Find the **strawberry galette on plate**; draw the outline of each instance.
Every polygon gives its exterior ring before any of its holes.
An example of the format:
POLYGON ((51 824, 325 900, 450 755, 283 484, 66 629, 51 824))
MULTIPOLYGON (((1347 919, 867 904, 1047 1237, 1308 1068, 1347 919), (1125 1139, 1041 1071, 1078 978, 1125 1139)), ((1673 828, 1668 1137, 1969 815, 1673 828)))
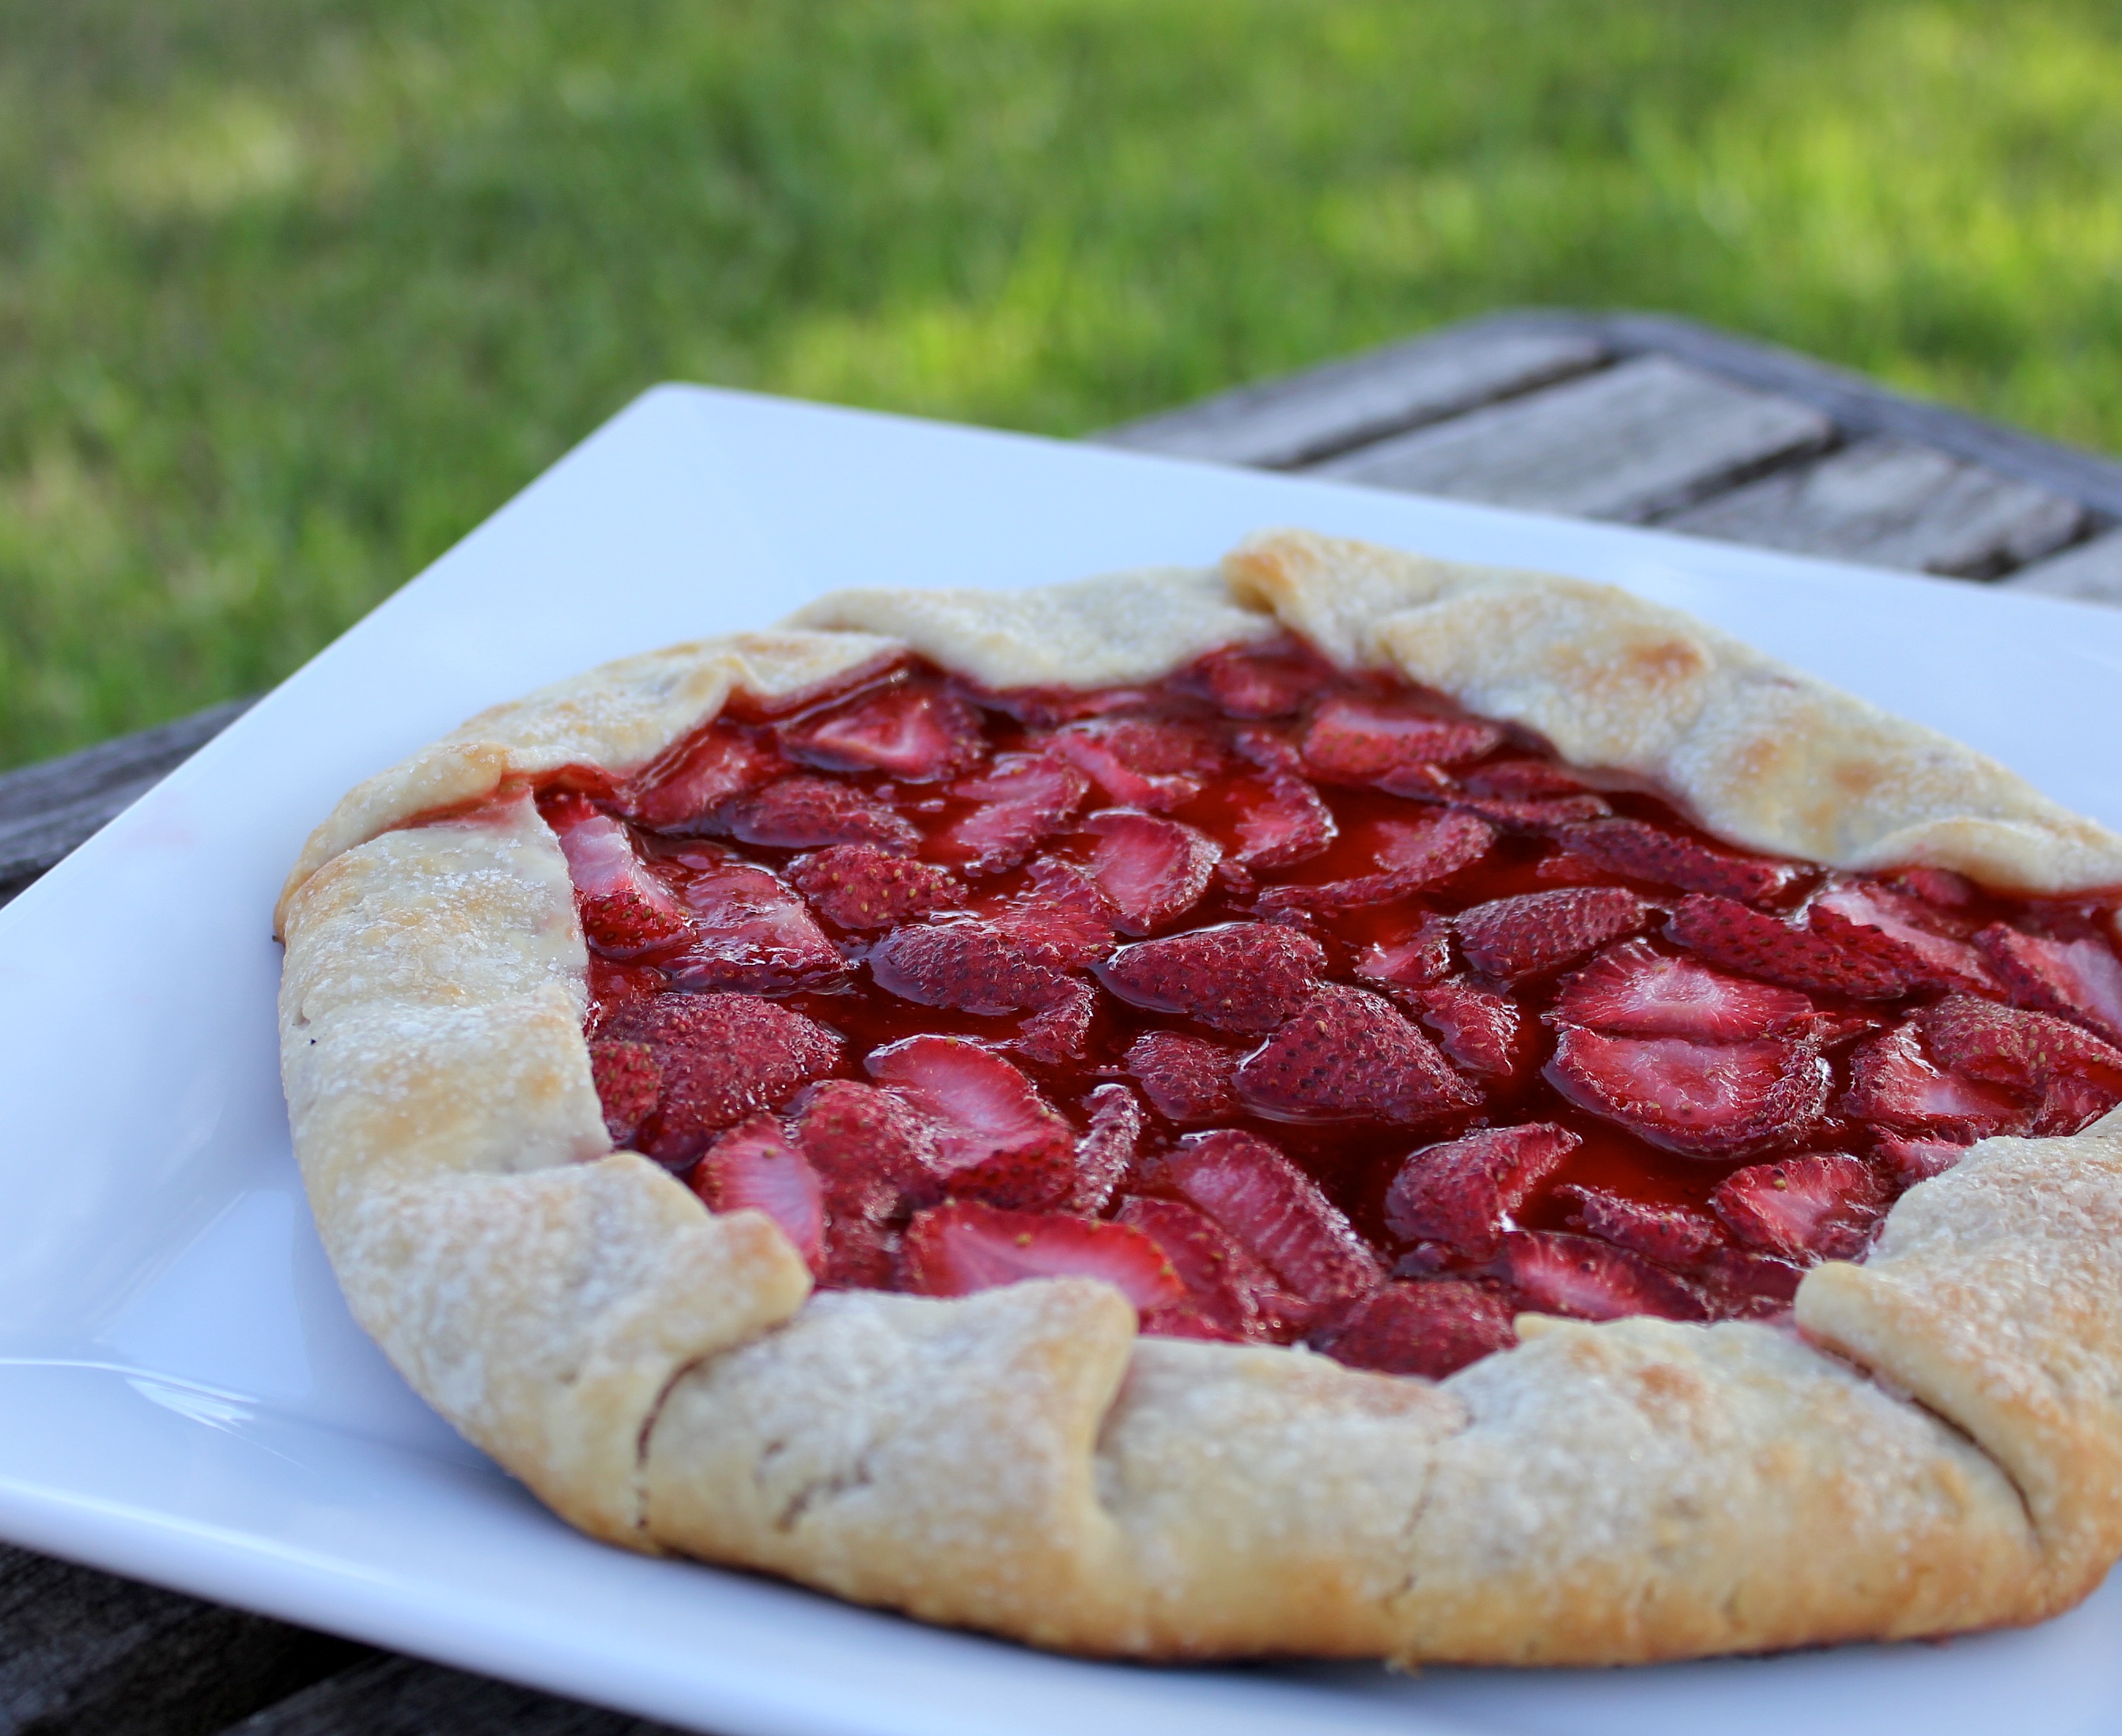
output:
POLYGON ((1693 620, 1605 587, 1277 532, 1207 571, 1161 569, 1021 592, 842 592, 784 627, 629 658, 490 713, 352 793, 312 837, 282 900, 283 1066, 297 1149, 320 1229, 355 1315, 428 1401, 572 1523, 617 1543, 779 1574, 861 1601, 1082 1653, 1171 1659, 1279 1654, 1514 1663, 1617 1663, 2028 1622, 2082 1598, 2122 1547, 2122 1134, 2100 1131, 2122 1094, 2122 841, 1959 744, 1832 690, 1693 620))

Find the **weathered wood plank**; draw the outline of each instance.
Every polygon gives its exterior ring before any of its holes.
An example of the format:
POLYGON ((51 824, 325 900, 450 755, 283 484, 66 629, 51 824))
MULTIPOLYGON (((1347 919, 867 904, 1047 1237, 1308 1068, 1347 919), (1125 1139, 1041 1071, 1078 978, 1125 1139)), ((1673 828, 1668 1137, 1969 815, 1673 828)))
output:
POLYGON ((1647 357, 1358 450, 1311 468, 1310 473, 1367 484, 1594 517, 1637 522, 1681 506, 1768 465, 1824 446, 1834 433, 1829 419, 1807 406, 1757 393, 1664 358, 1647 357))
POLYGON ((68 853, 235 719, 255 701, 243 698, 63 757, 0 775, 0 903, 3 903, 68 853))
POLYGON ((2122 529, 2113 530, 2044 561, 2031 565, 2002 582, 2008 588, 2105 604, 2122 604, 2122 529))
POLYGON ((292 1626, 0 1544, 0 1736, 202 1736, 363 1658, 365 1649, 292 1626))
POLYGON ((1741 543, 1965 578, 1992 578, 2059 548, 2080 531, 2086 515, 2078 502, 1897 437, 1873 437, 1807 465, 1786 469, 1663 519, 1664 527, 1741 543))
POLYGON ((362 1664, 298 1693, 234 1726, 227 1736, 676 1736, 670 1727, 508 1684, 401 1658, 388 1658, 362 1664))
POLYGON ((1496 330, 1459 327, 1223 394, 1094 435, 1095 442, 1181 457, 1270 469, 1292 467, 1587 371, 1606 359, 1605 344, 1590 334, 1567 331, 1496 330))

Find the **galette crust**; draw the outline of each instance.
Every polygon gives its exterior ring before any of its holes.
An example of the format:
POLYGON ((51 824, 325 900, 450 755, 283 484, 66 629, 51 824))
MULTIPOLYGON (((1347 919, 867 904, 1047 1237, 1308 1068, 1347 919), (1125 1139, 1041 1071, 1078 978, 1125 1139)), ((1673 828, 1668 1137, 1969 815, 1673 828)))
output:
POLYGON ((283 894, 283 1056, 296 1145, 322 1237, 358 1319, 441 1413, 576 1524, 618 1543, 781 1574, 850 1598, 1068 1650, 1167 1659, 1279 1654, 1545 1664, 1629 1662, 2036 1621, 2082 1598, 2122 1551, 2122 1128, 2044 1140, 1993 1139, 1899 1201, 1869 1261, 1817 1266, 1799 1288, 1796 1327, 1520 1318, 1521 1343, 1439 1383, 1358 1372, 1303 1350, 1142 1339, 1119 1292, 1087 1280, 1046 1280, 950 1300, 866 1292, 812 1295, 802 1261, 760 1214, 713 1214, 652 1163, 609 1149, 581 1030, 587 958, 563 862, 525 780, 572 763, 633 770, 742 694, 784 700, 909 646, 990 687, 1149 681, 1215 646, 1294 627, 1344 667, 1384 666, 1548 735, 1569 759, 1655 778, 1732 841, 1856 867, 1925 860, 2017 891, 2122 882, 2122 843, 1974 752, 1790 671, 1696 621, 1601 586, 1443 563, 1288 531, 1253 539, 1216 573, 1145 573, 1017 594, 848 592, 806 610, 800 629, 703 642, 612 665, 490 713, 352 793, 314 834, 283 894))

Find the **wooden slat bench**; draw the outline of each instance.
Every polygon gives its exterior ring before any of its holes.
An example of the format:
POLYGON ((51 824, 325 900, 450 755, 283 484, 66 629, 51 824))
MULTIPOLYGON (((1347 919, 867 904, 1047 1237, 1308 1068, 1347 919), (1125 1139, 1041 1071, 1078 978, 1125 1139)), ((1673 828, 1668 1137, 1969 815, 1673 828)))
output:
MULTIPOLYGON (((1486 318, 1133 423, 1095 438, 1138 450, 1623 522, 2102 603, 2122 602, 2122 464, 1892 392, 1860 376, 1685 321, 1658 316, 1531 311, 1486 318)), ((367 1649, 0 1545, 0 1736, 652 1736, 659 1727, 540 1693, 367 1649)), ((12 896, 242 712, 241 700, 0 778, 0 903, 12 896)))

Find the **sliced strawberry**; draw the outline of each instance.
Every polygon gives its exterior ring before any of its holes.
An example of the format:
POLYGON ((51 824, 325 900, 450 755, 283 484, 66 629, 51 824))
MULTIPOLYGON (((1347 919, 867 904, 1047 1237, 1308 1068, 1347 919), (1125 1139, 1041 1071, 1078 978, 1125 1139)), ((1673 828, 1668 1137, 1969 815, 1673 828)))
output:
POLYGON ((1779 919, 1727 898, 1692 894, 1683 899, 1666 928, 1667 937, 1713 962, 1751 976, 1809 991, 1873 999, 1897 995, 1911 986, 1905 974, 1891 958, 1881 958, 1827 937, 1794 927, 1779 919))
POLYGON ((872 948, 867 962, 876 985, 891 995, 922 1005, 952 1008, 977 1015, 991 1016, 1049 1005, 1057 999, 1065 980, 1052 966, 1028 955, 1022 948, 989 923, 970 919, 955 919, 895 929, 872 948))
POLYGON ((1097 995, 1092 985, 1079 978, 1063 978, 1047 1000, 1022 1022, 1010 1046, 1033 1061, 1057 1065, 1084 1060, 1091 1027, 1096 1010, 1097 995))
POLYGON ((1667 1266, 1690 1266, 1698 1261, 1724 1238, 1721 1226, 1711 1214, 1685 1206, 1651 1205, 1595 1186, 1571 1185, 1556 1189, 1557 1195, 1573 1200, 1578 1209, 1568 1219, 1571 1226, 1667 1266))
POLYGON ((1806 1043, 1770 1038, 1714 1046, 1676 1038, 1624 1039, 1568 1027, 1561 1032, 1547 1075, 1565 1097, 1585 1110, 1619 1123, 1652 1144, 1691 1156, 1740 1156, 1802 1137, 1824 1111, 1830 1077, 1825 1063, 1806 1043))
POLYGON ((948 869, 886 853, 874 845, 858 844, 831 847, 792 863, 788 877, 820 914, 842 929, 863 930, 894 927, 915 916, 932 914, 963 902, 964 884, 948 869))
POLYGON ((1375 1119, 1400 1125, 1415 1125, 1439 1113, 1475 1107, 1479 1096, 1468 1083, 1452 1070, 1428 1039, 1386 1000, 1367 990, 1329 984, 1241 1064, 1233 1078, 1241 1101, 1253 1111, 1274 1119, 1292 1121, 1375 1119))
POLYGON ((589 1042, 592 1076, 607 1131, 615 1147, 625 1147, 640 1125, 654 1109, 662 1086, 662 1071, 650 1046, 641 1041, 599 1040, 589 1042))
POLYGON ((1494 842, 1494 832, 1485 822, 1467 813, 1447 812, 1411 821, 1387 820, 1374 822, 1372 846, 1377 871, 1368 875, 1313 886, 1277 886, 1262 896, 1259 904, 1263 910, 1341 910, 1391 901, 1442 880, 1482 859, 1494 842))
POLYGON ((825 777, 792 775, 778 779, 727 804, 722 817, 731 835, 746 843, 789 849, 811 849, 837 845, 866 843, 900 851, 912 851, 920 842, 918 832, 903 817, 850 785, 825 777))
POLYGON ((1453 919, 1459 943, 1470 966, 1498 982, 1513 982, 1567 964, 1604 943, 1640 928, 1648 917, 1648 909, 1635 894, 1618 887, 1561 888, 1496 900, 1462 912, 1453 919))
POLYGON ((977 713, 959 699, 931 690, 900 684, 868 694, 820 714, 815 714, 783 731, 783 741, 792 756, 806 764, 838 770, 878 770, 904 782, 928 783, 961 773, 981 756, 984 747, 977 713))
POLYGON ((1636 1255, 1592 1238, 1560 1233, 1512 1232, 1505 1236, 1502 1264, 1511 1284, 1525 1294, 1533 1308, 1596 1321, 1643 1314, 1685 1321, 1704 1320, 1708 1312, 1701 1296, 1682 1280, 1636 1255))
POLYGON ((1216 1028, 1245 1032, 1264 1032, 1283 1022, 1311 999, 1327 960, 1319 943, 1288 927, 1260 923, 1235 923, 1122 947, 1097 969, 1101 981, 1124 1001, 1149 1010, 1185 1014, 1216 1028))
POLYGON ((1713 849, 1698 840, 1634 820, 1613 817, 1564 827, 1555 836, 1563 849, 1615 875, 1753 903, 1769 901, 1790 889, 1806 872, 1800 866, 1766 858, 1731 854, 1713 849))
POLYGON ((1740 1240, 1776 1255, 1803 1261, 1854 1258, 1863 1252, 1884 1207, 1884 1193, 1877 1174, 1863 1160, 1844 1153, 1828 1153, 1794 1157, 1738 1169, 1718 1185, 1711 1196, 1711 1207, 1740 1240))
POLYGON ((1292 716, 1320 687, 1334 678, 1333 668, 1306 648, 1284 642, 1261 646, 1232 646, 1211 653, 1199 659, 1174 683, 1184 690, 1196 692, 1211 700, 1227 716, 1246 720, 1292 716))
MULTIPOLYGON (((1588 793, 1547 798, 1518 800, 1461 795, 1455 798, 1454 807, 1482 818, 1501 831, 1538 835, 1610 816, 1612 808, 1603 798, 1588 793)), ((1381 788, 1420 798, 1433 793, 1416 783, 1403 785, 1400 779, 1390 775, 1379 780, 1381 788)))
POLYGON ((1043 858, 1030 865, 1026 886, 1014 896, 993 907, 989 917, 989 926, 1025 954, 1052 968, 1065 969, 1088 963, 1110 950, 1118 914, 1113 901, 1093 878, 1069 864, 1043 858))
POLYGON ((1151 1032, 1138 1036, 1125 1053, 1124 1062, 1158 1113, 1180 1125, 1199 1125, 1233 1119, 1241 1111, 1232 1079, 1240 1056, 1218 1043, 1176 1032, 1151 1032))
POLYGON ((1690 957, 1660 954, 1645 940, 1632 940, 1604 952, 1563 985, 1549 1015, 1554 1022, 1582 1026, 1615 1036, 1674 1036, 1711 1044, 1789 1033, 1805 1028, 1816 1013, 1811 1000, 1796 991, 1715 971, 1690 957))
POLYGON ((1511 1127, 1480 1130, 1453 1140, 1417 1150, 1404 1160, 1384 1196, 1388 1228, 1405 1241, 1434 1241, 1479 1256, 1497 1252, 1510 1214, 1582 1143, 1577 1135, 1552 1124, 1530 1124, 1511 1127))
POLYGON ((2017 1005, 2074 1020, 2112 1041, 2122 1042, 2122 964, 2103 943, 2092 938, 2064 942, 2024 934, 1998 924, 1979 931, 1975 938, 2017 1005))
POLYGON ((1187 1135, 1169 1160, 1169 1175, 1176 1189, 1264 1262, 1291 1291, 1307 1303, 1320 1306, 1362 1293, 1382 1280, 1382 1270, 1369 1247, 1315 1182, 1266 1140, 1239 1130, 1187 1135))
POLYGON ((1126 810, 1110 810, 1089 816, 1082 829, 1098 840, 1087 865, 1088 873, 1117 910, 1119 926, 1129 934, 1145 935, 1186 914, 1206 892, 1222 851, 1213 840, 1201 831, 1176 821, 1126 810))
POLYGON ((1133 1093, 1122 1084, 1107 1083, 1092 1088, 1084 1101, 1090 1116, 1086 1132, 1075 1141, 1074 1184, 1060 1202, 1062 1210, 1093 1215, 1102 1211, 1133 1162, 1145 1125, 1144 1115, 1133 1093))
POLYGON ((1716 1318, 1767 1318, 1782 1314, 1788 1310, 1804 1275, 1804 1267, 1768 1253, 1722 1244, 1708 1249, 1694 1278, 1706 1294, 1716 1318))
POLYGON ((700 827, 727 799, 751 789, 786 768, 777 753, 734 725, 716 724, 702 732, 673 760, 653 764, 624 795, 626 812, 640 824, 657 831, 682 833, 700 827))
POLYGON ((2021 1131, 2027 1125, 2027 1112, 2022 1098, 2001 1087, 1939 1068, 1926 1054, 1916 1025, 1907 1023, 1868 1039, 1854 1051, 1851 1061, 1852 1086, 1842 1102, 1842 1112, 1858 1119, 1910 1133, 1935 1133, 1967 1140, 1997 1133, 2021 1131))
POLYGON ((1406 998, 1416 1008, 1423 1022, 1437 1034, 1444 1054, 1460 1068, 1479 1077, 1496 1080, 1512 1079, 1525 1069, 1534 1055, 1534 1028, 1520 1007, 1508 997, 1459 978, 1409 993, 1406 998))
POLYGON ((841 1041, 825 1027, 780 1004, 750 995, 667 994, 619 1008, 601 1027, 600 1040, 643 1042, 651 1049, 662 1073, 662 1092, 655 1111, 644 1120, 637 1134, 638 1149, 666 1163, 689 1160, 704 1147, 713 1134, 758 1110, 779 1107, 803 1084, 830 1072, 840 1061, 841 1041))
POLYGON ((873 1079, 928 1117, 936 1125, 937 1148, 944 1168, 953 1174, 1000 1155, 1073 1167, 1073 1137, 1066 1121, 1041 1097, 1026 1075, 1004 1057, 967 1040, 917 1035, 872 1050, 864 1064, 873 1079))
POLYGON ((939 1196, 944 1166, 932 1123, 888 1091, 847 1080, 834 1079, 813 1085, 792 1104, 791 1139, 820 1178, 835 1246, 845 1242, 849 1225, 879 1225, 913 1203, 928 1202, 939 1196))
POLYGON ((586 939, 598 952, 628 959, 666 948, 683 941, 691 929, 688 915, 672 892, 642 861, 625 827, 578 797, 563 797, 547 802, 545 812, 555 831, 568 868, 586 939))
MULTIPOLYGON (((1275 1335, 1282 1314, 1292 1300, 1282 1291, 1266 1266, 1211 1218, 1190 1204, 1132 1196, 1123 1202, 1115 1220, 1141 1232, 1157 1244, 1185 1288, 1183 1311, 1215 1327, 1215 1336, 1237 1340, 1268 1338, 1275 1335)), ((1173 1331, 1174 1322, 1145 1322, 1145 1330, 1171 1336, 1210 1336, 1173 1331)))
POLYGON ((1551 799, 1592 793, 1588 785, 1579 777, 1562 766, 1540 760, 1503 759, 1467 770, 1460 780, 1465 791, 1473 796, 1516 801, 1551 799))
POLYGON ((690 990, 730 988, 764 992, 825 985, 844 976, 847 964, 796 894, 777 877, 762 868, 695 851, 681 857, 683 873, 675 890, 692 915, 692 929, 683 947, 664 962, 677 986, 690 990))
POLYGON ((1083 806, 1090 790, 1089 780, 1071 764, 1048 755, 1014 754, 999 756, 985 773, 950 785, 949 795, 979 806, 945 827, 932 842, 932 853, 978 874, 997 873, 1019 863, 1044 840, 1065 828, 1083 806))
POLYGON ((1222 1343, 1246 1342, 1244 1336, 1202 1314, 1190 1301, 1145 1311, 1139 1317, 1139 1336, 1175 1338, 1222 1343))
POLYGON ((588 957, 587 985, 589 1004, 588 1029, 594 1034, 619 1007, 667 991, 669 980, 661 970, 650 964, 614 961, 592 952, 588 957))
POLYGON ((1327 1334, 1314 1336, 1313 1344, 1348 1366, 1441 1380, 1486 1355, 1515 1345, 1514 1309, 1509 1299, 1493 1285, 1451 1279, 1390 1283, 1359 1300, 1327 1334))
POLYGON ((1882 1134, 1876 1140, 1873 1154, 1898 1189, 1908 1188, 1956 1167, 1970 1148, 1966 1144, 1944 1139, 1882 1134))
POLYGON ((1440 982, 1452 971, 1451 926, 1448 919, 1424 913, 1412 929, 1371 943, 1355 957, 1354 973, 1365 980, 1394 988, 1414 989, 1440 982))
POLYGON ((1229 828, 1236 862, 1260 871, 1292 866, 1323 854, 1338 835, 1333 814, 1309 782, 1290 771, 1271 770, 1262 777, 1234 779, 1231 788, 1229 828))
POLYGON ((1812 932, 1839 944, 1861 946, 1902 972, 1912 984, 1925 986, 1994 990, 1995 979, 1979 952, 1965 943, 1922 924, 1926 914, 1919 902, 1877 885, 1851 884, 1833 887, 1813 901, 1808 914, 1812 932))
POLYGON ((1952 994, 1923 1010, 1916 1020, 1930 1052, 1942 1065, 1966 1078, 2023 1092, 2041 1104, 2031 1131, 2042 1135, 2076 1132, 2122 1099, 2122 1053, 2081 1027, 2051 1015, 1999 1005, 1965 994, 1952 994))
POLYGON ((1182 806, 1200 794, 1205 781, 1218 769, 1222 756, 1213 739, 1181 723, 1133 718, 1102 718, 1069 725, 1045 739, 1048 751, 1075 766, 1117 804, 1161 812, 1182 806))
POLYGON ((693 1188, 710 1210, 721 1214, 750 1209, 762 1211, 780 1228, 814 1273, 822 1266, 825 1229, 824 1195, 818 1174, 802 1153, 793 1147, 774 1118, 762 1112, 720 1134, 692 1173, 693 1188))
POLYGON ((1184 1299, 1185 1288, 1157 1244, 1131 1226, 1064 1214, 1005 1210, 970 1201, 957 1201, 923 1211, 914 1218, 904 1239, 900 1268, 904 1289, 927 1295, 962 1295, 1029 1280, 1066 1277, 1096 1278, 1113 1284, 1139 1312, 1168 1307, 1184 1299))
POLYGON ((1364 783, 1418 765, 1449 765, 1478 758, 1501 742, 1502 732, 1495 726, 1479 721, 1447 718, 1423 709, 1417 702, 1394 698, 1335 695, 1323 702, 1314 714, 1302 744, 1304 760, 1318 774, 1338 782, 1364 783))
POLYGON ((1979 890, 1972 881, 1953 871, 1924 866, 1915 866, 1895 870, 1891 877, 1894 885, 1905 892, 1941 910, 1953 911, 1963 910, 1975 901, 1979 890))

